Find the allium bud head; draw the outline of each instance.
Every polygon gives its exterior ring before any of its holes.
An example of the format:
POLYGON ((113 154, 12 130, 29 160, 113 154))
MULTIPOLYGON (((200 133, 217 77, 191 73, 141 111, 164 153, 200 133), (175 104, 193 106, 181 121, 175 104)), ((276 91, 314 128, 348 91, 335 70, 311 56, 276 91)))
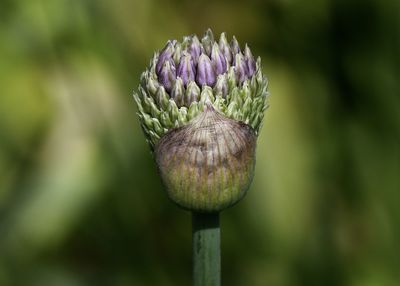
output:
POLYGON ((268 103, 267 80, 262 72, 260 59, 255 60, 247 44, 242 53, 238 41, 234 37, 229 45, 226 35, 222 33, 217 44, 212 33, 209 29, 200 41, 195 35, 184 37, 183 42, 168 41, 165 47, 153 57, 147 70, 142 74, 138 93, 134 93, 134 98, 138 106, 138 113, 142 128, 154 154, 161 176, 169 197, 180 206, 187 209, 203 212, 217 212, 234 204, 245 195, 254 174, 256 140, 268 103))

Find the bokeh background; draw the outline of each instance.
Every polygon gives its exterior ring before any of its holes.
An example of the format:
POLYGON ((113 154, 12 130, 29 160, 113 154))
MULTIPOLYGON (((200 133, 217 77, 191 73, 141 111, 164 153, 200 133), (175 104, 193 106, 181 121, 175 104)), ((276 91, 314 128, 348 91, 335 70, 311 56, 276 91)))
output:
POLYGON ((367 286, 390 286, 400 284, 400 76, 400 1, 342 0, 201 1, 157 0, 137 1, 2 0, 0 6, 0 285, 44 286, 117 285, 191 285, 191 219, 189 213, 178 208, 166 198, 150 153, 138 124, 135 105, 131 95, 154 50, 160 49, 168 39, 195 33, 201 35, 209 26, 217 34, 226 31, 230 37, 235 34, 241 44, 248 42, 254 54, 262 57, 264 70, 270 81, 270 104, 258 143, 256 175, 249 193, 242 202, 222 214, 222 235, 223 285, 241 286, 338 285, 367 286))

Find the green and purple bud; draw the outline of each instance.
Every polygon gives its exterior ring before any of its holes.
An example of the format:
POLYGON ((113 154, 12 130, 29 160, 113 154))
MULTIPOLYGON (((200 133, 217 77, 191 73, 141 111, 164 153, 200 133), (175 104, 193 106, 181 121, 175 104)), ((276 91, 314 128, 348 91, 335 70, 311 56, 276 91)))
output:
POLYGON ((148 68, 142 75, 138 93, 134 93, 134 98, 138 106, 138 115, 144 132, 152 150, 169 197, 181 207, 200 212, 218 212, 236 203, 245 195, 254 174, 256 141, 268 103, 267 80, 262 72, 260 58, 256 62, 247 44, 242 52, 235 36, 229 44, 224 32, 216 42, 210 29, 200 41, 195 35, 184 37, 182 42, 168 41, 165 47, 153 57, 148 68))
POLYGON ((231 43, 230 47, 231 45, 232 60, 232 64, 235 65, 236 55, 240 53, 241 53, 240 46, 236 38, 233 35, 233 38, 231 42, 231 43))
POLYGON ((156 66, 156 73, 159 75, 163 66, 165 62, 171 59, 174 53, 174 49, 175 50, 173 42, 169 41, 168 40, 167 44, 161 52, 160 52, 156 66))
POLYGON ((228 85, 227 76, 226 74, 221 74, 217 76, 217 81, 214 87, 214 92, 218 97, 218 95, 224 98, 227 96, 229 87, 228 85))
POLYGON ((250 49, 247 44, 246 44, 244 52, 244 55, 248 70, 248 76, 249 78, 253 76, 256 71, 256 62, 252 54, 250 49))
POLYGON ((169 59, 164 62, 158 76, 159 83, 163 86, 164 86, 165 90, 169 92, 172 88, 175 82, 176 78, 176 73, 175 64, 172 59, 169 59))
POLYGON ((220 50, 225 57, 229 65, 232 64, 232 52, 230 48, 230 46, 227 40, 225 33, 222 33, 220 37, 219 44, 219 46, 220 50))
POLYGON ((209 57, 211 54, 211 52, 214 41, 214 37, 212 32, 209 28, 204 35, 201 41, 202 43, 203 49, 204 47, 204 51, 209 57))
POLYGON ((245 61, 244 57, 241 53, 237 53, 235 59, 235 71, 237 80, 240 84, 244 82, 248 78, 250 74, 249 73, 247 62, 245 61))
POLYGON ((185 52, 183 52, 183 54, 180 60, 177 72, 177 76, 181 78, 183 81, 183 83, 186 87, 189 81, 194 81, 195 79, 195 75, 196 73, 194 63, 192 57, 189 53, 185 52))
POLYGON ((176 103, 179 107, 184 106, 184 94, 185 96, 184 83, 183 81, 179 76, 176 80, 172 90, 171 91, 171 97, 176 103))
POLYGON ((200 98, 200 95, 201 91, 197 84, 193 81, 191 81, 188 85, 185 94, 185 106, 189 106, 190 107, 193 102, 198 102, 200 98))
POLYGON ((211 54, 211 59, 213 68, 217 76, 226 72, 227 70, 227 64, 225 56, 222 54, 217 43, 214 42, 211 54))
POLYGON ((209 86, 213 86, 216 80, 216 75, 210 59, 207 55, 203 54, 201 54, 198 61, 197 69, 196 82, 201 86, 205 86, 205 85, 209 86))
POLYGON ((193 60, 195 64, 197 64, 199 56, 204 52, 204 49, 199 40, 197 37, 198 36, 193 36, 190 41, 189 47, 188 50, 191 55, 193 60))

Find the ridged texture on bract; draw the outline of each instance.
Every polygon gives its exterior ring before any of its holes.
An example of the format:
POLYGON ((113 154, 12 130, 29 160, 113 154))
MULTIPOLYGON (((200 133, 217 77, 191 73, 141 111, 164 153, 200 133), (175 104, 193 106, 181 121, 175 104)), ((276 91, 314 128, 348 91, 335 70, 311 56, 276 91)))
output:
POLYGON ((137 105, 140 122, 155 157, 161 176, 169 197, 181 207, 199 212, 218 212, 238 202, 245 194, 252 180, 254 173, 256 141, 268 103, 267 81, 262 72, 260 57, 256 61, 247 45, 242 51, 234 36, 229 45, 224 32, 220 37, 219 42, 215 41, 209 29, 201 41, 195 36, 184 37, 182 42, 168 41, 164 49, 154 55, 149 67, 142 75, 138 93, 133 93, 137 105))
POLYGON ((254 131, 250 126, 238 121, 229 119, 217 112, 210 106, 206 106, 204 111, 187 125, 172 130, 162 137, 155 149, 155 157, 163 180, 166 186, 169 197, 177 204, 187 209, 206 212, 219 211, 234 204, 244 196, 251 182, 254 172, 255 160, 256 136, 254 131))

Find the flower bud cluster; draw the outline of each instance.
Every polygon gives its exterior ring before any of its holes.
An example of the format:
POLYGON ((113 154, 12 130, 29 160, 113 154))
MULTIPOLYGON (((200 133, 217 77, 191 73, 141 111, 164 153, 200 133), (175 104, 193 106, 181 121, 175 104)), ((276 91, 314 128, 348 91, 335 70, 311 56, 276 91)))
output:
POLYGON ((182 43, 171 39, 160 52, 156 53, 152 59, 148 68, 142 75, 138 94, 133 94, 139 109, 139 117, 148 140, 153 147, 168 130, 185 125, 199 113, 203 111, 205 102, 210 102, 215 109, 232 119, 243 122, 251 126, 257 134, 262 122, 264 111, 267 107, 267 81, 261 70, 261 61, 259 57, 256 61, 250 49, 246 44, 243 50, 234 36, 229 43, 225 33, 221 34, 217 42, 209 29, 200 41, 196 35, 183 37, 182 43))

